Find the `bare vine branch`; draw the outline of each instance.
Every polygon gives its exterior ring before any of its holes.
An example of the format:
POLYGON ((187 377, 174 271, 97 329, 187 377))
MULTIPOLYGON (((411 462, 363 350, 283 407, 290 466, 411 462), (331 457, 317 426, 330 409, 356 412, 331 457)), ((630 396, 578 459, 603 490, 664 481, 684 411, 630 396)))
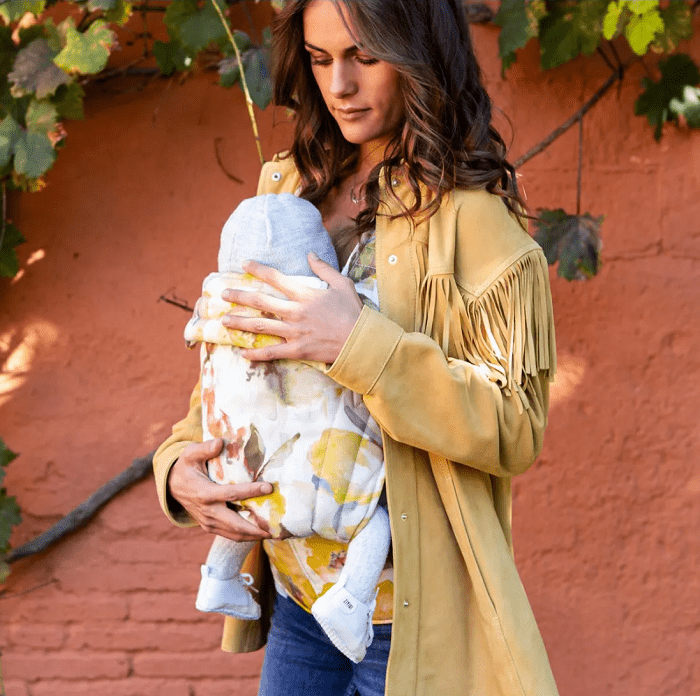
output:
POLYGON ((513 163, 516 168, 520 167, 535 156, 543 151, 570 128, 592 108, 607 92, 616 81, 621 80, 625 71, 621 68, 614 71, 606 81, 586 103, 573 115, 568 120, 553 131, 539 143, 513 163))
POLYGON ((214 141, 215 156, 218 164, 221 169, 227 177, 237 183, 242 184, 244 183, 243 180, 232 174, 227 170, 223 163, 221 156, 219 147, 221 142, 224 139, 221 137, 217 137, 214 141))
POLYGON ((8 563, 12 563, 24 557, 42 552, 57 542, 66 535, 87 523, 96 513, 102 507, 119 493, 147 476, 152 470, 152 459, 154 451, 145 456, 135 459, 130 466, 101 487, 87 499, 50 528, 34 539, 10 551, 4 560, 8 563))

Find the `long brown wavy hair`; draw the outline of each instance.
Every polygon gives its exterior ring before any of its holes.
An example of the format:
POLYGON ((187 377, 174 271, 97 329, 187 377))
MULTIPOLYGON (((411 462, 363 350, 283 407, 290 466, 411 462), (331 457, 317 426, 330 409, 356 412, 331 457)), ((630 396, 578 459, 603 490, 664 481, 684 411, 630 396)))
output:
MULTIPOLYGON (((483 189, 501 196, 509 210, 521 214, 526 208, 519 194, 513 166, 507 161, 504 140, 491 124, 492 108, 490 99, 484 88, 461 0, 332 0, 340 12, 340 4, 346 8, 356 42, 367 55, 389 63, 397 70, 404 102, 404 120, 386 149, 385 159, 371 170, 366 186, 366 207, 356 219, 359 233, 373 226, 380 200, 379 173, 386 166, 385 185, 397 201, 392 182, 395 172, 403 171, 416 200, 403 214, 412 217, 432 214, 439 206, 445 194, 455 188, 483 189), (420 183, 430 191, 429 200, 423 200, 420 183)), ((346 141, 324 102, 312 72, 309 54, 304 48, 303 11, 312 0, 291 0, 273 22, 274 103, 292 109, 295 116, 295 139, 290 151, 301 177, 301 196, 317 205, 344 178, 357 168, 359 147, 346 141)))

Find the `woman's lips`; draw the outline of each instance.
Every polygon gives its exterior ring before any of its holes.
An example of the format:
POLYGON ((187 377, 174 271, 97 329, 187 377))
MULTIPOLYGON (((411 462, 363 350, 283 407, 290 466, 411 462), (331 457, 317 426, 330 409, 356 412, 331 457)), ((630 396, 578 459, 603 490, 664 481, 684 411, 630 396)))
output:
POLYGON ((353 121, 357 120, 361 118, 369 112, 369 109, 336 109, 336 113, 341 120, 349 121, 353 121))

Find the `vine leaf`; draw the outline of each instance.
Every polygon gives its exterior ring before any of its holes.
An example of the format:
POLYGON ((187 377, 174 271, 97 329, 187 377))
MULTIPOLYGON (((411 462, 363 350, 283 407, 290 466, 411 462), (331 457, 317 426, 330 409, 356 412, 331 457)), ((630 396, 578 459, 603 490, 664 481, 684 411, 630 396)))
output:
POLYGON ((696 87, 685 86, 683 92, 683 98, 679 99, 675 98, 670 100, 669 107, 671 112, 677 117, 682 118, 689 127, 696 128, 700 128, 700 89, 696 87))
POLYGON ((0 15, 8 25, 13 22, 21 18, 26 12, 30 12, 38 16, 43 12, 46 3, 45 0, 9 0, 0 4, 0 15))
POLYGON ((539 21, 546 15, 546 6, 544 0, 527 1, 523 0, 513 0, 509 2, 501 2, 499 9, 493 20, 495 24, 501 27, 499 38, 499 54, 502 60, 502 74, 516 59, 516 50, 525 46, 531 38, 537 37, 539 32, 539 21))
POLYGON ((609 4, 603 23, 603 35, 609 40, 623 32, 632 50, 638 55, 644 55, 657 35, 664 32, 665 25, 659 10, 659 0, 617 0, 609 4))
POLYGON ((602 23, 607 7, 607 0, 584 0, 580 2, 567 1, 556 4, 540 23, 541 65, 543 69, 553 68, 572 60, 580 54, 591 55, 598 47, 602 34, 602 23))
POLYGON ((0 124, 0 168, 4 168, 10 161, 14 153, 16 144, 23 136, 23 130, 15 120, 9 114, 0 124))
POLYGON ((588 213, 581 215, 570 215, 561 209, 551 210, 544 209, 539 212, 534 238, 542 247, 549 264, 553 265, 558 262, 557 275, 568 280, 592 278, 598 272, 600 265, 600 250, 602 246, 600 235, 600 229, 603 217, 594 218, 588 213))
POLYGON ((15 144, 15 152, 14 167, 16 172, 29 178, 38 178, 52 167, 56 154, 50 139, 47 134, 28 130, 15 144))
MULTIPOLYGON (((179 41, 186 50, 195 54, 205 49, 213 43, 223 46, 227 39, 226 33, 217 13, 212 4, 211 0, 207 0, 203 7, 199 7, 197 0, 173 0, 166 11, 164 20, 170 34, 179 41)), ((214 0, 221 9, 225 10, 225 0, 214 0)))
POLYGON ((103 10, 105 21, 117 23, 121 26, 129 19, 132 11, 132 3, 125 0, 89 0, 87 6, 88 10, 92 11, 103 10))
POLYGON ((49 100, 32 100, 28 108, 25 119, 26 125, 28 130, 44 133, 46 135, 56 130, 58 119, 58 113, 56 108, 49 100))
POLYGON ((670 2, 667 7, 661 8, 660 12, 664 25, 664 31, 655 38, 652 47, 656 52, 669 53, 676 49, 681 40, 686 39, 691 37, 693 33, 692 22, 692 11, 690 6, 684 2, 670 2))
MULTIPOLYGON (((259 108, 264 109, 268 106, 272 99, 272 88, 270 62, 271 33, 267 29, 263 36, 263 45, 255 46, 248 35, 241 31, 235 31, 234 40, 241 54, 241 58, 251 98, 259 108)), ((231 87, 239 81, 240 85, 240 68, 236 55, 230 55, 219 62, 220 86, 231 87)))
POLYGON ((52 98, 52 102, 56 109, 59 117, 67 119, 79 120, 84 118, 83 101, 85 93, 81 85, 77 81, 69 84, 60 86, 52 98))
POLYGON ((54 93, 58 87, 71 81, 70 76, 54 63, 54 52, 45 39, 37 38, 32 41, 17 53, 12 70, 8 75, 8 81, 14 84, 10 91, 14 97, 21 97, 34 92, 39 99, 54 93))
MULTIPOLYGON (((15 498, 7 495, 5 487, 1 487, 5 474, 5 467, 18 455, 6 447, 3 441, 0 438, 0 555, 4 555, 9 551, 10 547, 9 541, 13 527, 21 522, 21 516, 19 507, 16 502, 15 498)), ((0 560, 0 582, 4 582, 9 573, 9 567, 4 560, 0 560)))
POLYGON ((77 31, 71 17, 66 28, 66 44, 54 59, 55 64, 69 73, 94 74, 99 72, 106 66, 110 53, 110 49, 114 41, 114 35, 103 20, 98 20, 91 24, 88 30, 82 33, 77 31))
POLYGON ((168 76, 177 71, 183 71, 189 68, 193 62, 184 47, 176 39, 172 39, 168 42, 156 41, 153 46, 153 52, 155 56, 160 70, 163 75, 168 76))
POLYGON ((646 115, 650 123, 655 129, 654 136, 657 141, 661 138, 663 124, 668 120, 673 119, 676 115, 671 108, 671 103, 674 99, 681 105, 686 98, 684 89, 688 86, 693 87, 700 82, 700 71, 697 66, 687 54, 675 54, 659 62, 659 69, 662 76, 659 81, 655 82, 648 78, 644 78, 642 82, 645 89, 636 101, 634 109, 636 115, 646 115))
MULTIPOLYGON (((15 247, 25 242, 26 240, 16 226, 9 222, 5 222, 5 232, 0 250, 0 277, 14 277, 17 273, 19 269, 19 261, 15 249, 15 247)), ((5 473, 2 467, 6 466, 16 455, 5 448, 0 439, 0 484, 5 473)))

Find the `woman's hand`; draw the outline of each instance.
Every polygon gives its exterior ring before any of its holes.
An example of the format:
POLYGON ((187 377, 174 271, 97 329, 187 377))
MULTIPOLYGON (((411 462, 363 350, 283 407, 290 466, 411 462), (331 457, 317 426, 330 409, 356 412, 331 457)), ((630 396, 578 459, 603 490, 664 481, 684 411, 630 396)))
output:
POLYGON ((221 452, 223 445, 223 439, 216 439, 202 443, 193 443, 186 447, 170 470, 167 484, 170 493, 205 531, 222 536, 235 541, 258 541, 266 538, 270 538, 270 534, 245 519, 226 505, 227 502, 233 502, 271 493, 273 488, 270 483, 218 484, 210 480, 206 471, 206 462, 221 452))
POLYGON ((244 317, 228 313, 223 320, 224 325, 230 328, 278 336, 284 339, 284 343, 257 349, 247 349, 242 352, 243 357, 252 361, 267 361, 281 358, 318 361, 330 364, 335 361, 352 330, 362 309, 363 304, 352 281, 311 253, 308 257, 310 267, 317 276, 329 285, 326 290, 310 288, 270 267, 251 261, 244 263, 244 270, 283 293, 287 299, 278 299, 265 294, 229 289, 222 294, 224 300, 256 309, 269 316, 257 317, 244 317))

